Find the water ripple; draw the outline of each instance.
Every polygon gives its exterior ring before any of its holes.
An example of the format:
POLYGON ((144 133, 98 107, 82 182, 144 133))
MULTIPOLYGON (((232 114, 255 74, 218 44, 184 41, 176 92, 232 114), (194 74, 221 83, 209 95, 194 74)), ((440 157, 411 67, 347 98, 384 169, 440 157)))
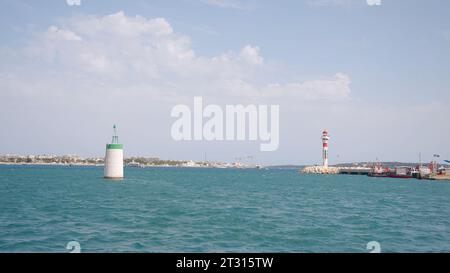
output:
POLYGON ((440 182, 425 182, 413 180, 377 179, 361 176, 325 176, 301 175, 295 171, 279 170, 165 169, 126 169, 126 178, 120 182, 101 179, 102 168, 81 168, 0 166, 0 252, 66 252, 65 245, 72 240, 79 241, 84 252, 320 252, 366 252, 365 247, 368 241, 378 240, 385 252, 450 252, 450 183, 440 182))

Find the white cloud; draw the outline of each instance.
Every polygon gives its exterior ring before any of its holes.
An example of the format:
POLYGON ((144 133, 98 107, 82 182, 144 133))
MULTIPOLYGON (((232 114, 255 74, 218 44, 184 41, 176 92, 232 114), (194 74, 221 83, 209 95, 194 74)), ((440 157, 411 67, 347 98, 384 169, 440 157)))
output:
POLYGON ((166 36, 172 34, 173 30, 170 24, 163 18, 159 18, 147 19, 141 16, 127 17, 122 10, 117 13, 105 16, 85 16, 73 17, 69 22, 73 29, 87 36, 91 37, 100 33, 105 34, 110 34, 116 37, 136 37, 145 35, 160 36, 166 36))
MULTIPOLYGON (((28 56, 43 62, 41 69, 57 67, 59 71, 69 71, 72 78, 77 77, 83 79, 84 83, 96 83, 100 79, 112 90, 120 86, 125 87, 117 94, 124 93, 129 87, 135 91, 141 89, 140 94, 146 94, 148 90, 156 90, 162 95, 190 96, 194 95, 249 98, 248 97, 270 98, 287 96, 298 100, 325 99, 333 100, 348 98, 350 93, 350 80, 347 75, 339 73, 332 77, 323 77, 302 82, 286 83, 272 83, 265 80, 265 71, 271 66, 265 62, 258 46, 246 45, 236 53, 231 51, 212 57, 198 56, 192 48, 190 38, 175 32, 168 21, 163 18, 147 19, 141 16, 127 17, 122 11, 108 16, 78 16, 62 22, 61 26, 51 26, 36 39, 32 40, 26 50, 28 56)), ((86 92, 96 92, 94 89, 86 92)))
POLYGON ((72 32, 67 30, 59 29, 59 28, 55 26, 50 26, 45 34, 49 40, 56 39, 61 39, 69 41, 80 41, 82 40, 79 36, 72 32))
POLYGON ((240 53, 240 57, 246 61, 252 64, 259 65, 263 64, 263 58, 260 56, 259 51, 259 47, 254 47, 250 45, 247 45, 242 49, 240 53))

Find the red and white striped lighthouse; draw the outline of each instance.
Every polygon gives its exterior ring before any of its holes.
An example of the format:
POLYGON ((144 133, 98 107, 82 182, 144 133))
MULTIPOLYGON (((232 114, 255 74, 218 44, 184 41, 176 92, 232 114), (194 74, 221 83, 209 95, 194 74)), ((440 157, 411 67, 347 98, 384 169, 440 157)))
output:
POLYGON ((328 168, 328 142, 329 138, 327 130, 324 130, 322 134, 323 150, 323 156, 322 154, 323 160, 323 166, 324 168, 328 168))

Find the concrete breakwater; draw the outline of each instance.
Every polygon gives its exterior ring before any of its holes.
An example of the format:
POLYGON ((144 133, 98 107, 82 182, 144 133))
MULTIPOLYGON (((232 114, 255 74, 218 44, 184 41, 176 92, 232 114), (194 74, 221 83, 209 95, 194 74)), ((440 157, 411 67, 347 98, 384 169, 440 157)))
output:
MULTIPOLYGON (((391 172, 390 174, 386 174, 378 175, 377 174, 373 175, 373 169, 366 167, 333 167, 313 166, 309 166, 299 170, 302 174, 315 174, 326 175, 330 174, 333 175, 337 174, 350 175, 366 175, 378 177, 391 177, 396 178, 400 177, 396 174, 396 171, 391 172)), ((417 175, 412 174, 409 176, 402 176, 399 178, 413 178, 427 180, 450 181, 450 175, 446 174, 432 174, 421 176, 418 172, 417 175)))
POLYGON ((300 173, 309 174, 340 174, 361 175, 365 175, 369 174, 370 170, 370 168, 362 167, 334 167, 314 166, 309 166, 302 169, 300 173))
POLYGON ((339 168, 337 167, 333 167, 315 166, 310 166, 302 169, 301 172, 307 174, 339 174, 339 168))

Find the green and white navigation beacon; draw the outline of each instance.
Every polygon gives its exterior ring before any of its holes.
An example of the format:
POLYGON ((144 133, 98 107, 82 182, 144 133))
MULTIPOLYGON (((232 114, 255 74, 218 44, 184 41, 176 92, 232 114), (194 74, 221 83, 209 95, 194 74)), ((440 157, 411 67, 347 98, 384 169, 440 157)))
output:
POLYGON ((114 133, 111 144, 106 144, 106 152, 104 164, 104 178, 113 179, 118 179, 124 177, 123 166, 123 145, 119 143, 117 132, 117 127, 115 124, 113 127, 114 133))

